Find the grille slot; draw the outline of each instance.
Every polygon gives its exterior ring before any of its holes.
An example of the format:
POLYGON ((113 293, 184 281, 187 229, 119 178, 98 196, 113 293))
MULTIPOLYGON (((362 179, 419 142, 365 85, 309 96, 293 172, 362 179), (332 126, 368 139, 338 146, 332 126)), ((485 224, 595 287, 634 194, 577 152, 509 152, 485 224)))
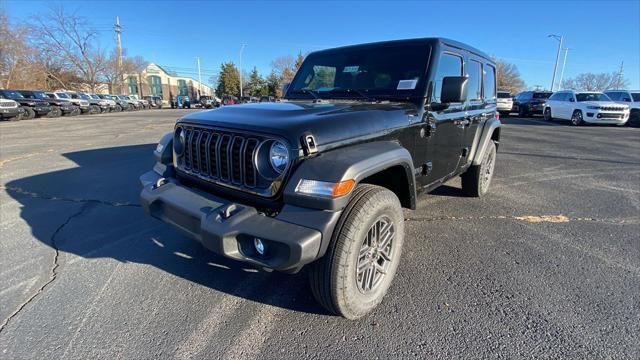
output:
POLYGON ((191 125, 182 125, 185 137, 184 152, 177 157, 177 171, 195 176, 206 181, 246 191, 263 196, 274 196, 282 182, 272 179, 263 177, 257 169, 254 161, 257 157, 257 153, 262 143, 272 141, 276 139, 259 135, 248 134, 191 125))

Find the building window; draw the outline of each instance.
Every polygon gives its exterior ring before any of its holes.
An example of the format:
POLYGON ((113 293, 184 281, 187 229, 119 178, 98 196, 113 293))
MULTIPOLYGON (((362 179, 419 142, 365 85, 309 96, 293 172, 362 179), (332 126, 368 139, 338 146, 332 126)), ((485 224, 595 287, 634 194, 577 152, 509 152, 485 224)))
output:
POLYGON ((128 84, 129 94, 132 95, 138 95, 138 88, 137 81, 135 77, 129 77, 128 80, 128 84))
POLYGON ((188 88, 185 80, 179 80, 177 81, 178 85, 178 95, 183 96, 187 96, 188 94, 188 88))
POLYGON ((162 96, 162 87, 161 80, 160 76, 152 75, 148 77, 148 81, 151 93, 151 95, 156 96, 162 96))

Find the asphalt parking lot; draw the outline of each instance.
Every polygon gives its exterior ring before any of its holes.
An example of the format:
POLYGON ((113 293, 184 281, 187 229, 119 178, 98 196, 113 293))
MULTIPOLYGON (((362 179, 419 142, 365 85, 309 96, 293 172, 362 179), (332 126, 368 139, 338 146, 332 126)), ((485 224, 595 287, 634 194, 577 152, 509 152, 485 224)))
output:
POLYGON ((138 176, 153 165, 152 152, 156 142, 186 110, 161 110, 0 123, 0 225, 0 358, 267 358, 564 358, 640 358, 640 128, 597 127, 571 127, 561 123, 547 123, 540 119, 505 118, 496 172, 490 195, 482 199, 463 198, 457 180, 420 199, 418 211, 406 211, 407 233, 399 273, 383 304, 363 320, 354 322, 326 314, 313 300, 304 272, 294 275, 262 272, 204 251, 202 247, 160 222, 146 217, 138 204, 138 176))

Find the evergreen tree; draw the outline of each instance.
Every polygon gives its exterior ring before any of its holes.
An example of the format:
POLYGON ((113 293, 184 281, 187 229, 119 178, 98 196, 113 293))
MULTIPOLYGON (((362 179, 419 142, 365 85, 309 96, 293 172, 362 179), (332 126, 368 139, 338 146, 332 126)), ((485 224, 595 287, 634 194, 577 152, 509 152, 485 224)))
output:
POLYGON ((296 59, 294 72, 296 72, 301 66, 303 62, 305 57, 304 56, 302 53, 303 52, 299 52, 296 59))
POLYGON ((257 96, 261 95, 262 90, 265 86, 265 81, 260 75, 256 67, 254 67, 249 76, 245 89, 248 94, 252 96, 257 96))
POLYGON ((221 64, 221 69, 218 78, 218 85, 216 91, 217 96, 224 96, 228 95, 235 96, 240 96, 240 78, 238 70, 233 62, 229 62, 221 64))
POLYGON ((280 80, 277 74, 273 71, 272 71, 270 75, 266 78, 266 83, 267 95, 272 96, 281 96, 280 84, 280 80))

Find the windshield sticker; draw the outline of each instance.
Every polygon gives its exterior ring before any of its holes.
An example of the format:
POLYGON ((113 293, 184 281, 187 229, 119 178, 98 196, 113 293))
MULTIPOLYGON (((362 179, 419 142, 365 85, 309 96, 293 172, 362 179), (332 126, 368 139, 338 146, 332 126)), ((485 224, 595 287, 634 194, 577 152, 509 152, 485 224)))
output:
POLYGON ((343 70, 344 73, 354 73, 358 72, 359 66, 345 66, 343 70))
POLYGON ((397 90, 414 90, 417 84, 417 79, 413 79, 411 80, 400 80, 397 87, 397 90))

